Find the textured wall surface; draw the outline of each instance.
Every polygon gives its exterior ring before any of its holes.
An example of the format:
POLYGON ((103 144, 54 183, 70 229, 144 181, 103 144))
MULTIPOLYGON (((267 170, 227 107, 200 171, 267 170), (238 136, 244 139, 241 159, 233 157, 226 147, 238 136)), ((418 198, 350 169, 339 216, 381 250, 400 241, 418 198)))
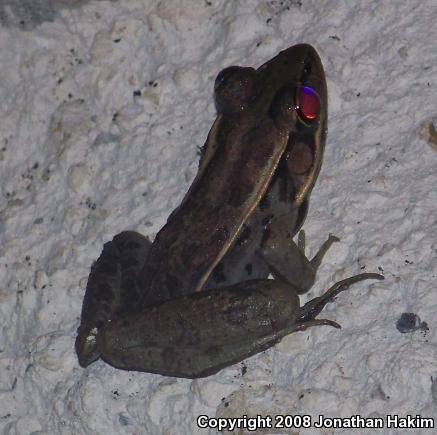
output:
MULTIPOLYGON (((336 417, 400 415, 436 416, 437 406, 437 295, 436 282, 437 136, 432 126, 437 124, 437 3, 432 1, 218 1, 182 0, 178 2, 135 0, 76 2, 75 8, 65 7, 69 2, 17 2, 0 1, 0 379, 0 433, 5 434, 175 434, 210 433, 195 426, 197 415, 224 416, 295 414, 336 417), (321 327, 288 336, 274 348, 204 379, 194 381, 116 370, 100 361, 82 370, 73 349, 88 274, 104 243, 123 230, 136 230, 152 239, 180 201, 197 171, 198 153, 215 115, 212 93, 215 74, 230 64, 258 66, 281 50, 301 41, 315 45, 325 66, 330 97, 329 132, 323 167, 316 185, 305 226, 311 255, 331 232, 342 239, 326 256, 315 286, 302 300, 318 295, 333 282, 363 271, 384 273, 385 281, 360 282, 326 307, 323 317, 340 322, 342 330, 321 327), (395 325, 403 313, 414 313, 413 322, 402 334, 395 325)), ((312 427, 306 430, 284 430, 280 433, 334 433, 312 427)), ((401 433, 387 428, 373 433, 401 433)), ((407 433, 432 433, 415 428, 407 433)), ((350 433, 346 428, 335 433, 350 433)))

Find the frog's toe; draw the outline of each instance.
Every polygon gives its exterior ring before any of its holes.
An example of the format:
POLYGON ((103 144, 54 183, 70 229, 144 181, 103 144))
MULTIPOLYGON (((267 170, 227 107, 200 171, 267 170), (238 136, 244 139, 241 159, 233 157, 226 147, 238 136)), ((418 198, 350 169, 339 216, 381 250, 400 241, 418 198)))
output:
POLYGON ((100 353, 97 348, 97 343, 96 338, 97 332, 97 328, 93 328, 92 330, 87 333, 79 328, 77 337, 75 345, 76 352, 78 356, 79 365, 85 368, 93 362, 100 358, 100 353))
POLYGON ((340 238, 336 236, 331 233, 330 232, 328 236, 328 240, 330 243, 339 242, 341 239, 340 238))
POLYGON ((371 279, 384 280, 384 276, 376 273, 364 273, 344 279, 331 286, 324 294, 309 301, 301 308, 300 317, 301 322, 312 320, 322 311, 326 304, 333 300, 338 294, 348 289, 353 284, 365 280, 371 279))
POLYGON ((314 320, 309 320, 301 322, 298 322, 296 326, 296 331, 303 331, 309 328, 309 327, 318 326, 329 326, 333 327, 337 329, 341 329, 341 325, 334 321, 327 319, 312 319, 314 320))

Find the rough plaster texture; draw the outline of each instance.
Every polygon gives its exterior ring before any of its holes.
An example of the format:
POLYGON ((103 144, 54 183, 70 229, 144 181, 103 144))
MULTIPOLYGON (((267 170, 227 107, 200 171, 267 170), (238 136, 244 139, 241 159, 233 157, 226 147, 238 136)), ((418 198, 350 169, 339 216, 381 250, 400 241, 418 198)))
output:
MULTIPOLYGON (((265 414, 309 414, 316 420, 320 414, 333 417, 401 415, 437 416, 437 379, 436 283, 437 154, 429 122, 437 121, 437 3, 433 1, 218 1, 182 0, 177 2, 136 0, 77 2, 75 8, 65 7, 69 2, 23 2, 1 1, 0 54, 0 430, 2 434, 176 434, 209 433, 196 427, 197 415, 234 416, 265 414), (323 315, 342 324, 342 331, 320 326, 288 337, 272 349, 205 379, 191 381, 117 370, 99 361, 85 370, 79 367, 73 348, 87 276, 104 243, 123 230, 136 230, 152 238, 182 197, 196 173, 199 146, 203 144, 215 114, 212 92, 214 78, 221 68, 233 64, 258 66, 282 49, 301 41, 314 44, 326 68, 330 98, 329 133, 323 168, 315 187, 305 227, 311 254, 331 232, 342 238, 327 256, 309 297, 320 294, 332 282, 363 271, 383 271, 386 281, 359 283, 328 306, 323 315), (416 313, 429 327, 401 334, 395 325, 403 312, 416 313)), ((347 430, 327 430, 281 430, 286 433, 351 433, 347 430)), ((404 433, 387 429, 360 433, 404 433)), ((412 428, 408 433, 433 433, 412 428)))

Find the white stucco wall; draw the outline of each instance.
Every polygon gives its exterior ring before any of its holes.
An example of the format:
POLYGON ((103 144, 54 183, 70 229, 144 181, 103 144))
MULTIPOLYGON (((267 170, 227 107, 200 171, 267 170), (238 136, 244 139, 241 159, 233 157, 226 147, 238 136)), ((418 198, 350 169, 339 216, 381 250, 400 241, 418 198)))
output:
MULTIPOLYGON (((36 2, 0 1, 0 430, 2 434, 176 434, 209 433, 196 427, 197 415, 224 416, 295 414, 336 417, 400 415, 436 416, 437 340, 435 315, 437 311, 436 266, 437 153, 422 126, 437 119, 437 3, 432 1, 219 1, 181 0, 176 2, 136 0, 82 2, 72 9, 42 1, 36 2), (344 329, 316 328, 286 337, 278 346, 208 378, 193 381, 117 370, 99 361, 84 370, 78 364, 73 346, 89 269, 105 242, 124 229, 136 230, 152 239, 183 196, 197 170, 197 148, 203 144, 215 115, 212 93, 214 78, 221 69, 232 64, 258 66, 289 46, 301 42, 314 44, 326 68, 330 99, 329 132, 323 167, 312 196, 310 210, 305 226, 310 254, 314 253, 330 232, 342 238, 325 259, 309 297, 315 297, 335 281, 363 271, 384 271, 385 282, 362 281, 325 308, 324 316, 340 323, 344 329), (395 324, 403 312, 416 313, 429 329, 400 334, 395 324)), ((323 430, 312 428, 299 433, 351 433, 347 430, 323 430)), ((404 433, 387 429, 360 433, 404 433)), ((408 433, 434 433, 413 428, 408 433)))

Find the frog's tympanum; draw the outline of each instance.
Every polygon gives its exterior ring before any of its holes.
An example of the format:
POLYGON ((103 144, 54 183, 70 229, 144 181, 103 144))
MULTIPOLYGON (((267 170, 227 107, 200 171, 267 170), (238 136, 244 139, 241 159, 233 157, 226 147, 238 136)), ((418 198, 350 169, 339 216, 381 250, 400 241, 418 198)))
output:
POLYGON ((92 267, 87 286, 76 344, 80 365, 84 367, 100 358, 117 368, 191 378, 207 376, 276 344, 286 335, 317 325, 340 326, 334 321, 316 318, 326 304, 352 284, 367 279, 384 279, 380 274, 364 273, 338 282, 322 295, 300 307, 298 295, 307 292, 314 283, 316 272, 326 251, 337 238, 331 235, 311 261, 305 255, 305 237, 301 230, 296 244, 292 239, 302 227, 308 209, 309 197, 320 170, 327 131, 327 91, 323 67, 316 51, 310 45, 302 44, 286 49, 257 69, 233 66, 218 73, 214 86, 217 115, 202 151, 197 175, 179 207, 174 210, 152 243, 136 232, 122 232, 105 244, 100 257, 92 267))

